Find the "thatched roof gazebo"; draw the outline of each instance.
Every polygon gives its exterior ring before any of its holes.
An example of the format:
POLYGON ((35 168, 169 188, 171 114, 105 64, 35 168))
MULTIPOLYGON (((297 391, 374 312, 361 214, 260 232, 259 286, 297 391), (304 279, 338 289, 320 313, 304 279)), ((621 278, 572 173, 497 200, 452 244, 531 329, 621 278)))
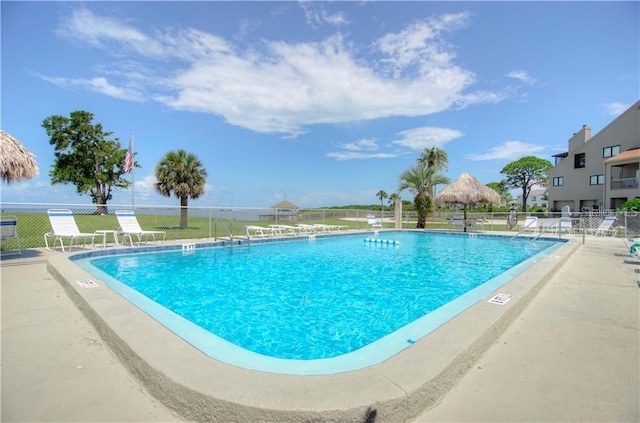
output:
POLYGON ((35 156, 29 151, 14 137, 0 129, 0 176, 3 182, 9 183, 33 178, 38 174, 39 170, 38 166, 35 160, 35 156))
POLYGON ((501 202, 501 195, 494 190, 478 181, 478 180, 468 173, 462 173, 454 182, 443 189, 435 196, 435 200, 436 204, 441 204, 445 203, 452 204, 463 204, 464 221, 467 220, 466 210, 468 204, 497 204, 501 202))

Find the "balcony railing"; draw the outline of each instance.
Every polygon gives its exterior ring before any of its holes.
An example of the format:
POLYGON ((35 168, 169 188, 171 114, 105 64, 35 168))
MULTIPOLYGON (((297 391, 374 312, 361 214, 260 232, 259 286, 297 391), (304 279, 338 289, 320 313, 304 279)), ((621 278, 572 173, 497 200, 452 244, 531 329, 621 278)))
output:
POLYGON ((638 189, 640 185, 640 178, 633 177, 635 178, 629 178, 617 179, 611 180, 611 184, 610 186, 611 190, 628 189, 638 189))

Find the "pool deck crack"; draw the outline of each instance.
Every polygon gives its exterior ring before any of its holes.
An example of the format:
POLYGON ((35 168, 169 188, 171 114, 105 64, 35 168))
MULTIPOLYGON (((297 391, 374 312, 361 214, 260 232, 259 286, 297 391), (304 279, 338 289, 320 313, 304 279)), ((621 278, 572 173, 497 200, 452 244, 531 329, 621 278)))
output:
POLYGON ((405 397, 408 397, 409 395, 407 391, 403 389, 400 385, 388 377, 387 375, 382 376, 399 389, 404 393, 405 397))

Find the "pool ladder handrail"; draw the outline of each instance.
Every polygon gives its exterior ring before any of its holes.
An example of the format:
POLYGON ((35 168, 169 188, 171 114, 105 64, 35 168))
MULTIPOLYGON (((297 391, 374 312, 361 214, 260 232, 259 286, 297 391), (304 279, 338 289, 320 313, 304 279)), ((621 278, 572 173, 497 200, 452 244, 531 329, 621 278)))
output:
MULTIPOLYGON (((537 232, 535 236, 532 238, 530 242, 532 242, 538 239, 544 234, 544 230, 546 229, 550 229, 556 226, 558 231, 559 237, 561 237, 561 230, 562 232, 561 222, 562 218, 559 218, 554 221, 548 226, 544 227, 539 227, 537 232)), ((511 241, 516 238, 516 237, 522 233, 525 233, 520 231, 514 235, 510 240, 511 241)))
MULTIPOLYGON (((228 235, 232 246, 233 244, 234 238, 232 230, 234 225, 234 223, 238 226, 242 233, 246 234, 246 228, 235 218, 230 218, 231 222, 231 229, 228 227, 220 217, 216 217, 214 224, 214 240, 218 240, 217 233, 217 224, 220 223, 224 230, 228 235)), ((247 242, 250 240, 249 236, 245 235, 247 242)))

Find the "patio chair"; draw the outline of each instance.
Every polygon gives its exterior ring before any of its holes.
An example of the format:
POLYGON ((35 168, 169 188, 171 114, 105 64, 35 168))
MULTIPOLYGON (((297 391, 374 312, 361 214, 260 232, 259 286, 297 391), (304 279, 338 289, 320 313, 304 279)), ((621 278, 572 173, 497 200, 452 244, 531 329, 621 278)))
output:
POLYGON ((316 228, 316 230, 320 232, 331 233, 335 231, 337 231, 337 226, 328 225, 324 224, 319 224, 315 223, 311 225, 316 228))
POLYGON ((623 240, 626 246, 629 253, 635 257, 640 258, 640 238, 636 239, 632 238, 624 238, 623 240))
POLYGON ((560 218, 558 230, 560 232, 567 232, 568 234, 572 234, 573 232, 573 221, 570 217, 566 217, 564 218, 560 218))
POLYGON ((601 222, 597 228, 584 228, 585 233, 592 234, 595 236, 602 236, 609 235, 613 237, 617 234, 617 228, 614 228, 613 226, 616 220, 616 216, 606 216, 601 222))
POLYGON ((368 225, 371 225, 371 228, 374 229, 378 228, 381 229, 383 228, 381 220, 379 220, 373 215, 368 215, 367 217, 367 221, 368 225))
POLYGON ((158 231, 142 230, 139 224, 136 216, 134 210, 116 210, 115 213, 120 227, 118 232, 123 235, 122 242, 123 244, 128 237, 131 246, 133 247, 133 236, 136 236, 139 246, 143 241, 148 242, 151 238, 155 244, 157 242, 156 235, 162 235, 162 244, 165 240, 166 236, 166 231, 158 231))
POLYGON ((272 227, 267 227, 259 226, 249 225, 245 226, 245 230, 247 237, 255 237, 259 236, 264 238, 269 236, 280 235, 282 234, 282 230, 278 228, 272 227))
POLYGON ((21 249, 20 242, 18 237, 17 228, 17 216, 2 216, 0 219, 0 234, 1 242, 4 246, 4 250, 0 254, 2 255, 21 254, 21 249), (13 250, 9 250, 8 242, 13 239, 14 239, 17 245, 17 249, 13 250))
POLYGON ((295 226, 280 224, 273 224, 268 226, 270 227, 268 228, 275 228, 273 229, 279 230, 282 235, 290 235, 294 236, 298 235, 298 232, 300 228, 295 227, 295 226))
POLYGON ((340 231, 349 227, 345 225, 318 224, 314 224, 311 226, 314 226, 320 230, 331 233, 340 231))
POLYGON ((75 240, 84 240, 83 247, 86 245, 88 239, 91 239, 91 243, 92 249, 95 245, 95 237, 99 234, 95 233, 82 233, 78 228, 72 211, 68 209, 50 209, 47 211, 52 231, 44 234, 45 245, 47 250, 55 249, 56 244, 59 240, 63 253, 65 250, 63 239, 70 238, 69 250, 70 252, 72 248, 75 240), (50 237, 54 237, 53 247, 50 248, 48 240, 50 237))
POLYGON ((297 228, 299 228, 300 234, 310 235, 312 234, 316 234, 318 228, 316 226, 307 224, 296 224, 297 228))
POLYGON ((524 221, 523 226, 519 228, 519 233, 524 233, 529 232, 536 233, 539 231, 538 218, 537 216, 527 216, 524 221))

